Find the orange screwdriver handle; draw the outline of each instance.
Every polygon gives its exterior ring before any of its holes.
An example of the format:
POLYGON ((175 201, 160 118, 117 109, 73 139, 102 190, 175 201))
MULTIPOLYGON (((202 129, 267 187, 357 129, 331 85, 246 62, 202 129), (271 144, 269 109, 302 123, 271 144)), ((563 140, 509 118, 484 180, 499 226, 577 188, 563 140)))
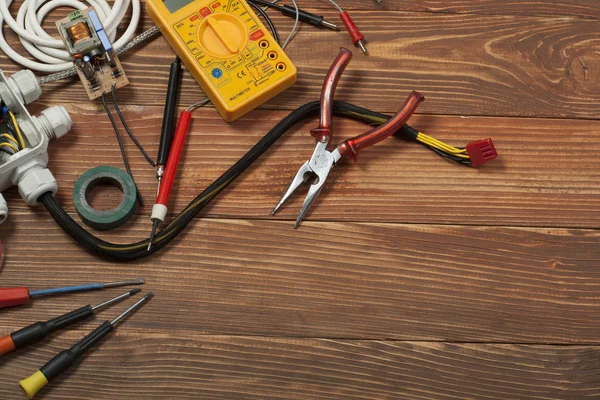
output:
POLYGON ((397 113, 387 121, 381 125, 372 129, 365 133, 345 141, 338 146, 338 150, 342 156, 349 155, 356 161, 357 153, 361 150, 376 144, 387 138, 404 126, 404 125, 416 110, 419 104, 424 100, 424 96, 414 90, 409 96, 403 105, 397 113))
POLYGON ((15 287, 13 288, 0 288, 0 308, 2 308, 20 305, 28 303, 30 298, 29 289, 25 287, 15 287))
POLYGON ((167 206, 173 183, 187 134, 191 118, 191 112, 187 111, 183 111, 180 116, 175 132, 173 142, 171 146, 160 189, 156 203, 167 206))

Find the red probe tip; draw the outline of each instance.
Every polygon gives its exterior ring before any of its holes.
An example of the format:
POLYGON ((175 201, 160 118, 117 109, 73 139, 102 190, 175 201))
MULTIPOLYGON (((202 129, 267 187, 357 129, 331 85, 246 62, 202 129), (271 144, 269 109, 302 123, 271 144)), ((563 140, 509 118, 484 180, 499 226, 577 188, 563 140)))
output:
POLYGON ((368 54, 368 51, 363 41, 364 37, 356 26, 351 18, 348 13, 345 11, 340 14, 341 20, 349 33, 355 46, 357 46, 361 49, 364 54, 368 54))

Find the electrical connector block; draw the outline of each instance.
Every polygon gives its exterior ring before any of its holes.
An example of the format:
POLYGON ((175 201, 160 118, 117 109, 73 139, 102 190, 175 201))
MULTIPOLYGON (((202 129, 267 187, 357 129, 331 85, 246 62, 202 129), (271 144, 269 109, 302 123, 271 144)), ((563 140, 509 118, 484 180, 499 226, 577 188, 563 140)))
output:
POLYGON ((482 165, 488 161, 492 160, 497 158, 498 154, 491 138, 471 142, 466 146, 466 150, 470 158, 471 163, 473 167, 477 167, 482 165))
MULTIPOLYGON (((0 154, 0 192, 14 185, 18 186, 19 192, 25 201, 32 206, 38 204, 37 200, 40 195, 48 192, 55 193, 58 189, 56 181, 47 167, 48 158, 47 149, 48 144, 51 139, 56 139, 66 134, 72 126, 72 121, 67 111, 61 106, 54 106, 42 111, 38 117, 30 115, 25 106, 41 96, 41 89, 35 76, 30 70, 21 70, 8 78, 0 71, 0 97, 3 113, 11 111, 15 118, 24 138, 25 147, 11 155, 6 153, 0 154)), ((8 214, 8 207, 4 199, 0 194, 0 223, 4 222, 8 214)))

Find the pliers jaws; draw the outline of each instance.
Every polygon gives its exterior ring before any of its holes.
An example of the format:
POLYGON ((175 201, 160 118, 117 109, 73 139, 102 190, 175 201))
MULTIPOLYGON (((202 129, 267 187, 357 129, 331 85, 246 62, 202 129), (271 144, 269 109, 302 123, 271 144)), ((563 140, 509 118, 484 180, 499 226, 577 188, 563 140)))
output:
POLYGON ((321 104, 320 125, 311 131, 317 142, 315 149, 310 159, 304 163, 273 210, 273 215, 303 183, 310 184, 308 192, 293 228, 297 228, 323 187, 331 169, 346 154, 355 159, 358 151, 382 141, 401 128, 410 117, 424 97, 416 92, 412 93, 398 112, 385 123, 351 139, 346 140, 338 145, 332 152, 327 149, 332 137, 331 132, 331 124, 334 93, 342 73, 352 57, 352 53, 343 47, 330 68, 325 80, 321 94, 321 104))

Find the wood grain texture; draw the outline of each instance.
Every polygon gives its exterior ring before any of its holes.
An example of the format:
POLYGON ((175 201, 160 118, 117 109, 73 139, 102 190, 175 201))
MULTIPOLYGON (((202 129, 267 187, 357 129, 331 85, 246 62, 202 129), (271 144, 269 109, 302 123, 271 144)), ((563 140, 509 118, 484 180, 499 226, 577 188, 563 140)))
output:
MULTIPOLYGON (((473 118, 418 116, 410 120, 413 126, 451 144, 463 145, 470 141, 492 137, 501 156, 478 170, 449 163, 418 144, 392 138, 361 153, 358 163, 344 162, 333 170, 323 191, 308 216, 308 220, 467 224, 472 225, 554 226, 594 228, 600 227, 600 150, 588 144, 600 141, 600 127, 596 122, 567 120, 473 118)), ((285 112, 256 111, 233 124, 225 124, 213 108, 196 111, 170 210, 179 211, 242 156, 272 127, 285 116, 285 112)), ((307 133, 318 121, 314 118, 287 133, 253 166, 212 202, 202 214, 206 217, 235 218, 271 218, 270 213, 299 167, 311 155, 315 140, 307 133)), ((72 191, 76 179, 90 167, 107 164, 123 167, 108 117, 92 105, 80 106, 72 105, 68 108, 75 121, 73 131, 50 147, 50 166, 60 184, 59 200, 64 206, 73 212, 72 191)), ((162 107, 131 106, 123 109, 132 129, 151 155, 155 157, 162 113, 162 107)), ((125 139, 134 175, 149 204, 156 189, 154 171, 129 139, 125 139)), ((334 138, 339 141, 363 132, 365 125, 336 117, 334 138)), ((301 190, 274 218, 294 221, 306 192, 301 190)), ((5 193, 12 209, 29 209, 14 188, 5 193)), ((151 212, 149 206, 139 211, 146 216, 151 212)))
MULTIPOLYGON (((142 392, 144 399, 277 400, 323 399, 328 400, 405 399, 409 400, 454 399, 566 399, 590 399, 599 397, 597 370, 600 364, 600 348, 585 346, 535 346, 373 341, 360 341, 204 336, 199 337, 191 332, 163 333, 130 332, 126 327, 102 344, 73 369, 41 392, 45 400, 105 400, 140 398, 142 392)), ((29 374, 45 360, 77 338, 77 334, 71 332, 0 365, 0 397, 13 399, 22 396, 16 382, 29 374)))
MULTIPOLYGON (((78 248, 44 212, 15 214, 12 224, 3 224, 0 228, 8 253, 2 276, 3 285, 23 284, 38 287, 102 280, 110 281, 141 276, 149 280, 144 289, 157 293, 156 298, 128 323, 129 327, 192 330, 200 334, 289 336, 302 337, 513 342, 526 343, 580 343, 599 344, 599 328, 593 316, 599 306, 600 274, 598 268, 600 232, 592 230, 534 229, 413 225, 326 223, 308 223, 294 232, 289 222, 233 220, 195 220, 174 246, 150 259, 126 263, 102 261, 78 248)), ((13 312, 0 312, 0 326, 7 330, 49 314, 58 315, 77 304, 98 303, 112 295, 106 291, 91 294, 40 300, 13 312)), ((119 242, 132 242, 148 235, 149 222, 140 218, 119 231, 119 242)))
MULTIPOLYGON (((382 0, 381 4, 377 5, 376 0, 347 0, 341 2, 345 8, 350 9, 370 10, 377 9, 391 11, 408 11, 438 13, 483 14, 488 15, 492 14, 511 15, 565 15, 589 18, 600 18, 600 4, 594 0, 504 0, 500 1, 490 0, 401 0, 382 0)), ((313 4, 316 7, 327 7, 327 0, 313 4)))
MULTIPOLYGON (((522 17, 495 15, 491 16, 424 13, 360 11, 353 17, 369 41, 370 57, 365 57, 357 53, 342 79, 337 97, 382 111, 395 112, 410 91, 419 89, 428 99, 420 108, 420 112, 430 114, 560 117, 600 119, 600 35, 596 21, 577 18, 544 16, 522 17)), ((296 86, 263 105, 270 109, 291 109, 318 98, 324 75, 339 47, 351 45, 346 34, 304 27, 286 51, 300 70, 296 86)), ((168 71, 173 54, 165 40, 158 38, 134 52, 123 57, 124 67, 132 83, 131 89, 120 92, 122 102, 137 105, 161 105, 164 101, 168 71)), ((65 82, 46 85, 46 101, 57 103, 87 101, 80 84, 73 80, 71 85, 65 82)), ((203 97, 202 92, 187 73, 180 104, 189 104, 203 97)), ((275 16, 278 26, 288 26, 291 22, 283 16, 275 16)), ((15 70, 5 59, 0 64, 8 70, 15 70)), ((330 19, 337 18, 334 12, 323 12, 330 19)), ((145 27, 151 26, 147 18, 145 27)))
MULTIPOLYGON (((597 323, 600 282, 600 170, 599 129, 600 107, 600 3, 595 0, 405 0, 399 1, 341 0, 367 38, 371 56, 356 55, 341 83, 338 98, 385 112, 394 112, 409 92, 416 88, 428 98, 410 124, 453 145, 493 136, 501 158, 479 170, 452 165, 417 144, 391 139, 362 153, 358 164, 347 162, 337 165, 306 223, 296 232, 291 228, 302 199, 298 196, 274 218, 268 214, 299 166, 310 154, 315 143, 308 133, 315 119, 295 127, 207 208, 169 248, 149 259, 120 264, 94 257, 73 243, 42 209, 26 207, 14 188, 4 193, 10 205, 10 219, 0 227, 5 254, 0 273, 0 286, 44 287, 145 276, 156 297, 71 370, 41 393, 40 400, 343 399, 600 399, 600 329, 597 323)), ((172 211, 180 209, 243 155, 271 127, 297 105, 317 99, 326 70, 340 45, 351 47, 347 35, 303 26, 288 51, 300 70, 297 86, 229 126, 210 108, 197 111, 171 206, 172 211)), ((60 183, 59 200, 75 219, 71 190, 81 172, 98 165, 122 165, 113 133, 99 103, 89 103, 78 81, 69 80, 44 86, 44 97, 31 109, 37 112, 49 105, 66 105, 75 122, 73 132, 50 146, 50 167, 60 183)), ((151 155, 155 156, 168 70, 174 54, 161 37, 122 57, 132 85, 118 92, 128 122, 151 155)), ((0 399, 23 398, 16 382, 32 373, 57 353, 127 306, 121 304, 25 350, 3 357, 0 363, 0 399)), ((88 303, 97 304, 125 290, 115 290, 46 298, 17 309, 0 310, 0 335, 88 303)), ((148 207, 144 207, 124 227, 100 236, 123 244, 149 235, 148 207)), ((125 139, 135 176, 148 204, 155 193, 155 174, 129 140, 125 139)), ((182 107, 204 96, 186 71, 180 103, 182 107)), ((335 119, 336 141, 365 131, 362 124, 335 119)), ((108 208, 121 200, 115 190, 97 194, 94 203, 108 208)), ((304 3, 333 21, 339 19, 327 1, 304 3)), ((288 33, 292 21, 273 12, 281 37, 288 33)), ((17 67, 0 54, 0 69, 13 72, 17 67)), ((43 21, 49 27, 65 13, 58 12, 43 21)), ((146 17, 140 31, 152 25, 146 17)))

